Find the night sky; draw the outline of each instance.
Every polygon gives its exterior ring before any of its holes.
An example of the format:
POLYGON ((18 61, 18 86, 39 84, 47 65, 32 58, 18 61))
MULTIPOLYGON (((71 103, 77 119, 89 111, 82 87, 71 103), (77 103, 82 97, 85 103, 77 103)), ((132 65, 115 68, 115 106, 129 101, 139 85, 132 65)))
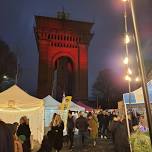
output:
MULTIPOLYGON (((0 0, 0 39, 4 40, 10 47, 12 51, 16 52, 19 58, 21 70, 20 75, 19 82, 18 82, 21 87, 32 95, 36 94, 37 83, 38 65, 38 52, 34 35, 33 27, 35 23, 34 22, 34 15, 37 15, 55 17, 57 12, 58 11, 62 11, 63 6, 66 12, 70 13, 70 19, 75 20, 95 22, 92 31, 94 36, 90 44, 89 49, 89 93, 91 96, 91 88, 97 75, 99 71, 105 68, 111 68, 119 73, 122 71, 122 57, 124 53, 124 49, 122 37, 123 37, 124 27, 122 9, 123 11, 123 4, 122 0, 0 0)), ((137 10, 139 24, 140 34, 142 38, 142 46, 144 53, 145 58, 152 59, 152 4, 151 0, 135 0, 139 3, 137 3, 138 12, 137 10)))

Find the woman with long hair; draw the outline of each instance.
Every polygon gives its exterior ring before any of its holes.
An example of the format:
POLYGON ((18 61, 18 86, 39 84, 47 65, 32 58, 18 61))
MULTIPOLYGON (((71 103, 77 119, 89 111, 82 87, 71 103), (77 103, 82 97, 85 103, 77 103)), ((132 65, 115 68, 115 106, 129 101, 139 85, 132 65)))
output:
POLYGON ((63 136, 64 124, 60 116, 60 115, 57 114, 55 117, 54 121, 53 122, 52 128, 53 140, 52 138, 53 142, 53 145, 54 149, 58 152, 62 149, 63 143, 63 136))
POLYGON ((54 113, 50 124, 49 126, 49 130, 47 134, 48 135, 44 135, 41 145, 40 150, 39 148, 38 152, 51 152, 52 151, 53 143, 54 136, 53 135, 52 128, 55 117, 55 116, 58 114, 54 113))
POLYGON ((0 121, 0 152, 14 152, 14 142, 13 135, 7 126, 7 124, 6 124, 2 121, 0 121))

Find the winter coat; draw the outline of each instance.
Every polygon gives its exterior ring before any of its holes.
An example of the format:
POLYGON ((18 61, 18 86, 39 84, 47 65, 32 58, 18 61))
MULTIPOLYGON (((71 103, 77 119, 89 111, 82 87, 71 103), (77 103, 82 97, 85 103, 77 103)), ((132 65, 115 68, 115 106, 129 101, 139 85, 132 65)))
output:
MULTIPOLYGON (((52 126, 52 127, 50 135, 52 138, 52 142, 51 142, 53 146, 56 150, 61 150, 63 145, 63 135, 64 125, 63 120, 60 125, 56 126, 52 126)), ((50 140, 50 137, 49 138, 50 140)))
POLYGON ((19 138, 22 134, 23 135, 26 137, 25 140, 22 145, 23 147, 23 152, 30 152, 31 151, 31 147, 30 138, 31 132, 29 127, 30 126, 25 123, 22 124, 20 124, 17 131, 17 135, 19 138))
POLYGON ((76 127, 79 131, 80 132, 87 132, 88 130, 88 125, 89 127, 87 119, 85 117, 81 116, 80 117, 76 119, 76 127))
POLYGON ((101 128, 103 124, 103 113, 102 115, 101 113, 97 115, 98 120, 99 124, 100 129, 101 128))
POLYGON ((123 123, 118 121, 114 121, 111 126, 110 128, 113 135, 115 148, 116 152, 127 152, 131 151, 129 149, 129 144, 127 131, 126 127, 123 123))
POLYGON ((74 118, 73 117, 69 118, 68 116, 67 123, 67 130, 73 130, 75 126, 73 125, 75 125, 74 122, 74 118))
POLYGON ((92 119, 88 120, 89 128, 91 128, 90 132, 90 136, 92 139, 96 139, 98 136, 98 129, 99 125, 98 120, 96 117, 92 117, 92 119))
POLYGON ((41 146, 39 150, 36 152, 51 152, 52 150, 52 142, 50 142, 54 139, 50 136, 51 131, 48 131, 48 134, 44 136, 42 141, 41 146))
POLYGON ((102 124, 107 130, 109 126, 110 117, 109 119, 109 116, 105 115, 103 115, 103 116, 103 124, 102 124))
POLYGON ((7 124, 0 120, 0 152, 14 152, 14 141, 13 136, 7 125, 7 124))

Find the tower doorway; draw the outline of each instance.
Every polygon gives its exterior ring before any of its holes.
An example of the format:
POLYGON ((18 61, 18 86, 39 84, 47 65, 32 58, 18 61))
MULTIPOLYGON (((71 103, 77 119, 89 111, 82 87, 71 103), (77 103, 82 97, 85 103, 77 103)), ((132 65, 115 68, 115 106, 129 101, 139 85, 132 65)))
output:
POLYGON ((74 87, 74 67, 73 62, 69 57, 63 56, 59 58, 55 61, 55 64, 53 72, 53 83, 52 92, 52 96, 59 101, 61 101, 62 100, 63 94, 72 96, 73 95, 74 87))

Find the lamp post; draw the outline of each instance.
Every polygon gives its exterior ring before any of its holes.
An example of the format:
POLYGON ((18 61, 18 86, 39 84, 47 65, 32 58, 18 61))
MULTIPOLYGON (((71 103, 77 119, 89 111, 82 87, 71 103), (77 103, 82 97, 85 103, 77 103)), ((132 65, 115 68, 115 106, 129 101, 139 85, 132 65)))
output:
POLYGON ((138 63, 141 79, 141 83, 143 91, 145 105, 147 117, 149 127, 149 131, 151 143, 152 145, 152 116, 151 112, 149 99, 147 85, 146 81, 145 74, 144 64, 142 56, 140 42, 139 35, 137 25, 135 11, 134 2, 133 0, 129 0, 130 5, 131 9, 132 16, 134 29, 136 46, 136 51, 137 55, 138 63))

